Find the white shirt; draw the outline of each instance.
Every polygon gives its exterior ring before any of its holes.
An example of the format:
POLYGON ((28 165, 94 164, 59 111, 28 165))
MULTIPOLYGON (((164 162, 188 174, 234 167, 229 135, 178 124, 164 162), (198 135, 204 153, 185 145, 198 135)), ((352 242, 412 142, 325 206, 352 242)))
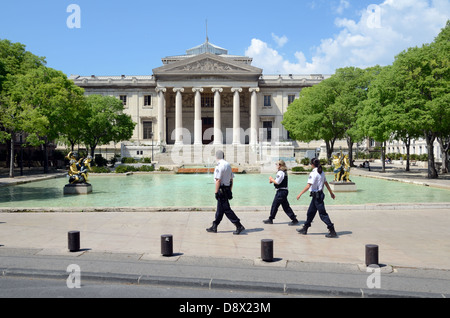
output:
POLYGON ((222 159, 218 161, 214 174, 214 179, 220 179, 221 181, 221 185, 230 186, 231 182, 231 181, 234 177, 234 175, 232 171, 232 169, 229 163, 223 159, 222 159))
POLYGON ((317 168, 314 168, 312 172, 310 173, 309 178, 307 183, 312 185, 311 186, 309 190, 311 192, 313 192, 322 191, 323 189, 324 184, 326 180, 325 174, 323 171, 320 175, 317 170, 317 168))
MULTIPOLYGON (((275 182, 279 185, 283 181, 285 177, 285 173, 283 171, 279 170, 276 175, 275 182)), ((284 188, 279 188, 276 190, 283 189, 287 189, 285 190, 289 189, 286 187, 282 187, 284 188)))

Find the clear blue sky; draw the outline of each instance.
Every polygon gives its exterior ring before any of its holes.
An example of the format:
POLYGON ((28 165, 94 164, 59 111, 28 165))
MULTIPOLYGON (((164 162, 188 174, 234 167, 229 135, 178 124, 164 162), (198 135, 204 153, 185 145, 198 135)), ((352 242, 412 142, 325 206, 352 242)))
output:
POLYGON ((300 74, 321 73, 332 74, 337 67, 349 66, 368 67, 376 64, 385 65, 391 63, 396 55, 406 48, 432 42, 450 17, 450 0, 340 0, 248 1, 175 0, 167 1, 140 0, 118 1, 92 0, 22 0, 8 1, 2 0, 0 7, 0 38, 25 44, 28 50, 37 55, 46 57, 48 66, 62 71, 67 74, 92 75, 152 75, 152 69, 162 65, 161 57, 185 54, 186 50, 203 43, 205 39, 205 20, 208 20, 208 33, 210 42, 227 49, 229 54, 250 56, 254 58, 253 65, 263 68, 265 74, 288 73, 300 74), (77 4, 81 10, 81 28, 68 28, 66 21, 73 12, 66 12, 69 4, 77 4))

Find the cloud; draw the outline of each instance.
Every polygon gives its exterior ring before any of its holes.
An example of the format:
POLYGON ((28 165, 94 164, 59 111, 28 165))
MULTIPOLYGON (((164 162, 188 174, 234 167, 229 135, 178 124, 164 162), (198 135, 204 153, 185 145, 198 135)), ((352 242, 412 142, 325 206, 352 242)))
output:
POLYGON ((340 0, 340 2, 338 8, 337 7, 336 11, 338 14, 342 14, 343 13, 345 9, 349 8, 350 4, 349 1, 345 0, 340 0))
POLYGON ((288 42, 288 38, 284 35, 281 37, 279 37, 273 33, 272 32, 272 37, 275 42, 277 43, 278 47, 282 47, 288 42))
MULTIPOLYGON (((335 25, 340 30, 334 37, 322 39, 317 47, 312 48, 313 52, 309 62, 302 51, 296 51, 292 62, 288 60, 278 51, 286 43, 285 36, 278 38, 274 33, 272 36, 279 46, 278 50, 272 48, 266 43, 258 39, 253 39, 245 54, 253 58, 253 65, 263 68, 265 74, 286 74, 290 73, 301 74, 332 74, 338 67, 353 66, 364 68, 376 65, 387 65, 392 63, 396 55, 408 48, 432 42, 445 25, 450 13, 450 2, 446 0, 385 0, 381 5, 370 5, 359 13, 358 19, 336 18, 335 25)), ((346 1, 341 1, 341 6, 345 6, 346 1)))

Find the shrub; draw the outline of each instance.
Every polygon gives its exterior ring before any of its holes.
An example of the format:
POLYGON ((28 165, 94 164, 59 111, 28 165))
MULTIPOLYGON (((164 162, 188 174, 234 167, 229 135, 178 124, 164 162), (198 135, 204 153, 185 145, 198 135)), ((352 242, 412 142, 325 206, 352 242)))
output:
POLYGON ((137 162, 134 158, 128 157, 122 157, 121 162, 124 163, 135 163, 137 162))
POLYGON ((95 158, 94 161, 96 166, 101 167, 106 166, 107 164, 107 160, 100 154, 95 154, 95 158))
POLYGON ((115 170, 116 173, 121 173, 134 172, 138 170, 133 166, 118 166, 115 170))
POLYGON ((155 170, 153 165, 142 165, 142 166, 138 168, 138 171, 148 172, 153 171, 155 170))
POLYGON ((310 163, 310 159, 306 157, 301 160, 301 164, 305 165, 309 165, 310 163))
POLYGON ((106 167, 102 167, 94 166, 92 167, 91 168, 91 172, 96 173, 109 173, 112 171, 108 168, 106 167))

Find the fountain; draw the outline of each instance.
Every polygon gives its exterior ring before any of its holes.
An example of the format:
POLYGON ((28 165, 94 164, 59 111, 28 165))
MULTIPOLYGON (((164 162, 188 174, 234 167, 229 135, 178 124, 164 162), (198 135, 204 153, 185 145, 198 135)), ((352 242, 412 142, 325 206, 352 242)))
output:
POLYGON ((64 194, 87 194, 92 193, 92 185, 88 181, 88 173, 91 169, 90 164, 92 158, 91 156, 83 157, 79 158, 78 153, 69 152, 66 158, 70 160, 69 170, 68 172, 69 180, 69 184, 64 185, 64 194))
POLYGON ((333 155, 332 163, 334 168, 333 172, 335 176, 333 181, 329 183, 331 189, 335 192, 356 192, 357 190, 356 184, 350 180, 350 162, 348 154, 344 156, 342 152, 338 155, 333 155))
MULTIPOLYGON (((61 189, 67 181, 65 177, 11 186, 2 188, 0 192, 0 208, 53 208, 62 209, 66 207, 83 209, 92 208, 106 209, 111 208, 156 208, 161 209, 177 207, 197 209, 213 207, 217 204, 214 195, 214 180, 212 174, 176 174, 168 172, 162 173, 135 173, 129 176, 122 174, 97 174, 91 181, 93 188, 92 194, 79 196, 73 201, 73 196, 63 195, 61 189)), ((351 177, 358 186, 357 192, 345 192, 336 194, 336 199, 332 201, 328 194, 325 199, 327 206, 339 205, 402 204, 427 203, 450 203, 449 190, 399 182, 358 176, 351 177)), ((269 174, 236 174, 233 187, 233 199, 231 203, 233 207, 261 207, 270 208, 273 200, 274 188, 268 182, 269 174)), ((304 201, 297 201, 296 196, 304 187, 308 179, 308 175, 302 174, 289 174, 289 200, 294 210, 307 203, 304 201)))

